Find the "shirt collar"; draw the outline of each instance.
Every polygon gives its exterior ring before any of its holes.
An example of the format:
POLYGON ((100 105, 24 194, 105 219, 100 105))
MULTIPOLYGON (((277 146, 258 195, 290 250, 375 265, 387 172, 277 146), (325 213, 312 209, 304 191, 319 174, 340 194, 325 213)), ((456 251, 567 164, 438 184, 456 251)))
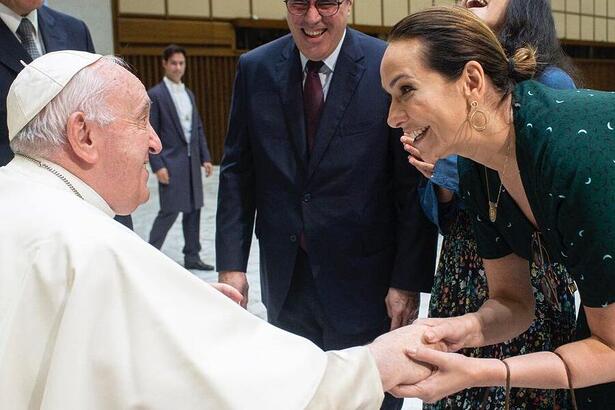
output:
MULTIPOLYGON (((2 3, 0 3, 0 17, 11 31, 15 34, 23 17, 19 15, 2 3)), ((36 35, 38 35, 38 26, 37 9, 34 10, 24 17, 28 18, 34 27, 36 35)))
MULTIPOLYGON (((341 50, 341 48, 345 39, 346 33, 345 29, 342 37, 334 51, 327 57, 323 61, 324 65, 330 72, 334 72, 335 66, 341 50)), ((300 57, 302 65, 303 70, 305 71, 307 62, 310 60, 300 52, 300 57)))
MULTIPOLYGON (((46 160, 36 158, 36 160, 48 165, 62 175, 79 193, 83 198, 84 201, 98 209, 109 216, 114 217, 115 213, 101 196, 92 188, 79 178, 59 165, 46 160)), ((58 189, 62 189, 73 195, 73 193, 67 185, 59 177, 48 170, 39 166, 32 161, 17 154, 11 163, 23 174, 47 186, 52 186, 58 189)))
POLYGON ((169 90, 176 91, 184 91, 185 89, 185 85, 183 82, 177 83, 174 82, 165 76, 163 78, 164 83, 165 83, 169 90))

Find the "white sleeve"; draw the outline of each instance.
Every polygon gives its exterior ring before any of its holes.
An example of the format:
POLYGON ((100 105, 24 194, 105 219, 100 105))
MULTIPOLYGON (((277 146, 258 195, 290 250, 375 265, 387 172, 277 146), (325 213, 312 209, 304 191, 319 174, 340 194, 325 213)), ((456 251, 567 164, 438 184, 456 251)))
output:
POLYGON ((325 373, 315 394, 306 410, 333 409, 341 410, 376 409, 380 407, 384 397, 380 376, 374 360, 367 347, 357 347, 338 351, 327 351, 327 365, 325 373))
POLYGON ((0 391, 11 391, 11 402, 18 408, 29 403, 40 409, 70 409, 109 410, 134 408, 161 409, 304 409, 316 392, 327 367, 327 355, 308 340, 283 331, 252 315, 136 236, 132 237, 96 227, 90 237, 76 239, 74 243, 51 242, 41 247, 34 262, 34 269, 25 275, 11 309, 11 324, 2 327, 8 332, 0 346, 0 356, 12 358, 4 361, 0 375, 0 391))

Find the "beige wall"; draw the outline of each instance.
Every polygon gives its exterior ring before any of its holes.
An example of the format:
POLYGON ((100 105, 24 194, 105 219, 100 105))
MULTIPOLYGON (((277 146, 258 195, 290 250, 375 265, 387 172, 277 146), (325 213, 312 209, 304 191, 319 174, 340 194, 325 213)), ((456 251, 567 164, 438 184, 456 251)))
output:
POLYGON ((103 54, 114 54, 113 31, 113 26, 111 0, 48 0, 47 3, 49 7, 64 13, 71 15, 84 21, 88 27, 93 41, 96 52, 103 54))
MULTIPOLYGON (((125 14, 143 14, 160 15, 185 16, 226 19, 239 18, 272 19, 284 19, 285 9, 281 0, 118 0, 120 13, 125 14)), ((564 39, 609 42, 615 43, 615 0, 551 0, 558 35, 564 39)), ((384 26, 392 25, 408 14, 434 5, 447 4, 454 4, 457 0, 354 0, 354 8, 350 22, 363 25, 384 26)))
POLYGON ((615 43, 615 0, 551 0, 557 31, 559 36, 563 39, 608 42, 615 43))
POLYGON ((120 14, 132 14, 165 15, 165 0, 119 0, 119 10, 120 14))
POLYGON ((212 0, 212 9, 213 15, 217 18, 250 18, 250 0, 212 0))

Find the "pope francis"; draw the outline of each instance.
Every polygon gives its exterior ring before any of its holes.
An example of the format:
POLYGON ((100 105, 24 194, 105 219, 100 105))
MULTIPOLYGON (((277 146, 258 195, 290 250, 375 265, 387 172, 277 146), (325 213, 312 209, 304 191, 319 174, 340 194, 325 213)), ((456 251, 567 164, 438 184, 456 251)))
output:
POLYGON ((128 214, 150 197, 146 186, 148 153, 160 152, 160 140, 149 124, 149 100, 142 84, 117 58, 73 51, 47 53, 24 68, 12 85, 7 98, 9 135, 16 158, 0 171, 0 407, 8 409, 306 409, 377 409, 385 391, 394 392, 429 375, 432 370, 408 360, 406 353, 420 342, 421 327, 406 327, 382 336, 368 346, 324 353, 307 340, 278 329, 249 314, 236 303, 240 295, 219 286, 222 293, 198 279, 111 218, 116 214, 128 214))

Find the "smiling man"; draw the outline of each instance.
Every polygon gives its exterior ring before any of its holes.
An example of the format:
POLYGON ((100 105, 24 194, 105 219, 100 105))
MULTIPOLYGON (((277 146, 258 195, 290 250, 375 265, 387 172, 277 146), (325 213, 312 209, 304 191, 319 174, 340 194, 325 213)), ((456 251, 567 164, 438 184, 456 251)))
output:
MULTIPOLYGON (((381 41, 347 27, 354 1, 312 0, 286 0, 287 20, 291 34, 242 55, 239 62, 221 171, 217 213, 216 256, 220 282, 232 285, 242 293, 247 303, 248 283, 245 275, 256 214, 256 235, 259 239, 261 287, 269 321, 282 328, 305 337, 324 349, 363 345, 386 331, 408 323, 416 317, 420 291, 430 291, 434 269, 436 233, 421 212, 417 198, 418 173, 409 166, 399 143, 400 133, 386 125, 389 99, 380 86, 379 66, 386 44, 381 41)), ((387 398, 383 408, 399 408, 402 402, 387 398)))

